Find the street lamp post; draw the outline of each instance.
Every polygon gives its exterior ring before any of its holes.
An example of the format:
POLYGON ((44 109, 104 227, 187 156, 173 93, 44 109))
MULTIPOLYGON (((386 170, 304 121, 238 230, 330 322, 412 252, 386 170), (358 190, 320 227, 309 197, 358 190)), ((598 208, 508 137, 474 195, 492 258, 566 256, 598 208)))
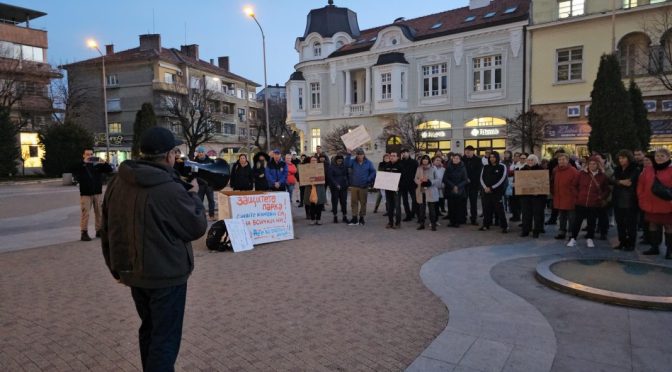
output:
POLYGON ((256 23, 261 31, 262 39, 263 64, 264 72, 264 94, 265 112, 265 116, 267 139, 267 150, 270 155, 271 149, 271 138, 269 116, 268 91, 265 90, 268 89, 267 78, 266 50, 265 45, 265 35, 262 27, 256 17, 254 11, 251 7, 246 7, 244 10, 246 14, 252 18, 256 23))
POLYGON ((105 56, 100 49, 96 41, 92 39, 87 40, 87 45, 91 48, 97 50, 101 56, 102 66, 102 84, 103 98, 104 120, 105 129, 106 153, 106 161, 109 162, 110 160, 110 149, 109 136, 108 113, 107 106, 106 83, 105 56))

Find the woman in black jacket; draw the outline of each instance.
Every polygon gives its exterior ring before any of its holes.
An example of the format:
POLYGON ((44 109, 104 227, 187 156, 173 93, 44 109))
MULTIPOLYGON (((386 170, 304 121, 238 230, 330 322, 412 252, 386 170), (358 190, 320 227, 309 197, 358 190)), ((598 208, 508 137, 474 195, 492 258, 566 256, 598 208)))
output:
MULTIPOLYGON (((544 226, 544 211, 547 198, 547 194, 541 194, 539 195, 522 195, 519 199, 521 204, 522 222, 522 231, 520 235, 522 237, 528 237, 531 230, 533 233, 533 238, 538 238, 540 233, 543 232, 544 226)), ((526 164, 518 171, 538 170, 542 170, 537 156, 533 154, 529 154, 526 160, 526 164)))
POLYGON ((613 188, 612 200, 617 227, 619 241, 619 245, 613 248, 628 251, 634 250, 636 244, 638 217, 637 192, 637 184, 640 172, 635 162, 633 153, 629 150, 622 150, 617 154, 619 166, 614 169, 614 173, 612 178, 613 188))
POLYGON ((453 154, 445 170, 443 178, 444 189, 445 197, 448 201, 448 216, 452 227, 459 227, 460 224, 466 223, 466 206, 467 202, 466 187, 469 182, 469 179, 466 168, 459 154, 453 154))
POLYGON ((254 186, 254 177, 252 168, 250 164, 247 159, 247 155, 240 153, 238 161, 234 164, 232 168, 231 173, 230 183, 233 190, 242 190, 240 191, 252 190, 254 186))
POLYGON ((488 164, 484 166, 481 172, 480 182, 482 187, 483 221, 483 226, 478 230, 483 231, 489 230, 492 220, 493 214, 496 214, 498 220, 503 233, 508 233, 508 225, 502 201, 508 182, 507 178, 508 174, 508 170, 506 166, 500 162, 499 152, 493 151, 488 157, 488 164))
POLYGON ((252 172, 254 179, 254 185, 256 191, 267 191, 269 188, 265 175, 266 162, 268 158, 268 155, 262 152, 258 152, 253 158, 254 162, 254 167, 252 172))

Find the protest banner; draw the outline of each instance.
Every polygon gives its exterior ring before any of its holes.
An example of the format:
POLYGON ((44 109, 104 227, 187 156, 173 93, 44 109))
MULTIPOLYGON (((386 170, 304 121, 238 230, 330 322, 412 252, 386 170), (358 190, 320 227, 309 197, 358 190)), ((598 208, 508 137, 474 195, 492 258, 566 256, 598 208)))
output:
POLYGON ((360 126, 340 137, 347 149, 353 150, 371 141, 371 138, 366 129, 362 124, 360 126))
POLYGON ((546 170, 527 170, 523 171, 515 171, 515 182, 514 187, 515 191, 515 195, 547 195, 550 191, 550 187, 549 172, 546 170))
POLYGON ((307 163, 309 164, 299 164, 299 176, 300 186, 303 186, 317 184, 325 184, 325 180, 324 163, 317 163, 313 164, 307 163))
POLYGON ((375 189, 387 190, 392 191, 398 191, 398 186, 401 175, 400 173, 396 173, 380 171, 375 174, 376 176, 374 186, 375 189))
POLYGON ((290 194, 286 192, 257 192, 223 191, 218 193, 219 209, 219 220, 236 219, 243 220, 251 236, 253 245, 294 239, 290 194))
POLYGON ((240 252, 254 249, 252 237, 249 230, 247 228, 245 221, 241 219, 225 219, 224 221, 226 226, 228 235, 234 252, 240 252))

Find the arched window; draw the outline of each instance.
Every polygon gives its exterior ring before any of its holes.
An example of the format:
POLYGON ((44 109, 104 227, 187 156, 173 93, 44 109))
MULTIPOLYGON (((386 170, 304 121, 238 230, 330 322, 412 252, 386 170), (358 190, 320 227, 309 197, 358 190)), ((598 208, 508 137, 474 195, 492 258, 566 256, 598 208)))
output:
POLYGON ((313 45, 313 53, 315 57, 320 57, 321 55, 321 43, 319 42, 315 42, 313 45))
POLYGON ((492 126, 497 126, 506 125, 506 120, 494 117, 481 117, 479 118, 475 118, 465 123, 465 127, 471 127, 492 126))
POLYGON ((649 58, 651 41, 647 35, 641 32, 635 32, 627 35, 621 39, 618 45, 619 56, 619 60, 621 68, 622 77, 629 77, 647 74, 649 67, 649 58))
POLYGON ((336 43, 336 49, 340 49, 344 44, 345 43, 341 40, 338 40, 336 43))
POLYGON ((430 130, 449 129, 453 127, 450 123, 443 121, 435 120, 431 120, 433 121, 429 121, 422 123, 418 125, 417 129, 422 130, 430 130))
POLYGON ((396 136, 392 136, 388 138, 387 143, 389 145, 399 145, 402 143, 400 137, 396 136))

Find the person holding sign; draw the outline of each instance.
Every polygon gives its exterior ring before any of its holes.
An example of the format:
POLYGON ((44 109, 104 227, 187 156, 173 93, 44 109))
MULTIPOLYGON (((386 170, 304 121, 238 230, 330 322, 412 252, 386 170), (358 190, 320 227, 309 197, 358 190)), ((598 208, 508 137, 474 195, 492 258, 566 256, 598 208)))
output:
POLYGON ((348 225, 365 225, 364 217, 366 214, 368 191, 369 186, 375 181, 376 170, 370 160, 367 159, 363 150, 359 147, 355 152, 356 156, 353 160, 349 152, 345 160, 346 165, 351 171, 350 178, 351 206, 353 217, 348 225))
MULTIPOLYGON (((401 196, 398 187, 396 191, 389 190, 385 190, 385 195, 388 223, 386 228, 395 229, 400 228, 401 216, 401 196)), ((391 152, 389 155, 389 161, 382 163, 379 170, 382 171, 392 173, 397 173, 401 174, 402 170, 399 158, 396 152, 391 152)))
MULTIPOLYGON (((533 233, 533 238, 538 238, 544 227, 544 212, 547 194, 538 194, 536 195, 521 195, 520 198, 522 217, 522 231, 520 235, 522 237, 528 237, 531 230, 533 233)), ((526 165, 515 173, 519 172, 533 170, 541 170, 538 157, 533 154, 529 154, 526 159, 526 165)))
MULTIPOLYGON (((304 194, 304 204, 307 209, 308 215, 310 219, 310 224, 321 225, 320 221, 323 208, 326 201, 326 191, 324 183, 320 184, 313 184, 308 186, 304 194)), ((309 164, 318 164, 318 158, 316 155, 309 158, 309 164)))

